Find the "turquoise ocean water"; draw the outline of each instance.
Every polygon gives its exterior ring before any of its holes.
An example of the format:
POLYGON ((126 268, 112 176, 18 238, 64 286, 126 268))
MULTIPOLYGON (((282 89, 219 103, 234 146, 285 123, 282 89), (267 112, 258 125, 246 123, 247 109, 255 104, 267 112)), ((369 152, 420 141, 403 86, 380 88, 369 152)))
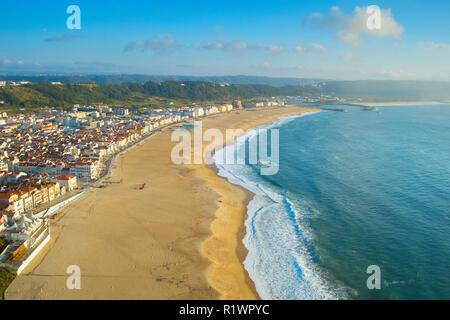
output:
MULTIPOLYGON (((261 176, 259 165, 218 165, 220 175, 256 194, 248 206, 247 233, 243 243, 250 252, 244 263, 262 299, 450 299, 450 105, 380 107, 375 111, 363 111, 356 107, 345 107, 349 112, 324 112, 280 119, 262 128, 280 129, 280 171, 274 176, 261 176), (381 268, 381 290, 368 290, 366 283, 368 277, 367 268, 375 264, 381 268)), ((226 149, 216 153, 216 159, 222 156, 226 149)), ((245 149, 246 143, 241 141, 237 147, 245 149)), ((246 138, 247 142, 257 136, 249 134, 246 138)))

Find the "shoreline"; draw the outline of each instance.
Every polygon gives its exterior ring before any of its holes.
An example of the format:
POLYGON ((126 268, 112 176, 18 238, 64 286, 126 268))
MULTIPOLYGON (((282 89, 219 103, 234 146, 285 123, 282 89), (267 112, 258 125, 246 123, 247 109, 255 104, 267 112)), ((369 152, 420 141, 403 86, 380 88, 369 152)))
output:
MULTIPOLYGON (((221 295, 220 299, 227 300, 238 300, 242 299, 249 300, 261 300, 254 283, 244 265, 244 262, 247 256, 248 251, 243 242, 247 232, 246 227, 246 222, 248 219, 248 205, 253 199, 255 194, 245 188, 245 187, 231 183, 224 177, 219 176, 216 164, 206 166, 214 172, 215 178, 211 180, 218 179, 222 180, 227 184, 242 191, 244 195, 240 200, 242 204, 242 208, 239 215, 236 219, 239 225, 232 230, 226 230, 235 234, 235 238, 238 242, 233 246, 232 242, 228 238, 229 251, 233 250, 240 265, 240 270, 236 270, 236 277, 240 276, 239 272, 244 273, 244 282, 247 286, 247 290, 242 291, 230 289, 223 285, 221 277, 224 276, 223 272, 216 273, 214 269, 220 267, 225 268, 225 264, 230 264, 230 259, 218 257, 214 252, 214 243, 218 238, 227 241, 222 233, 216 231, 215 225, 220 224, 222 229, 226 227, 225 225, 228 221, 222 215, 219 208, 216 212, 216 218, 211 225, 211 229, 212 235, 204 241, 202 253, 213 263, 208 270, 208 281, 221 295)), ((240 126, 246 132, 259 126, 270 123, 287 116, 293 116, 315 111, 320 111, 320 109, 303 108, 290 112, 276 115, 276 117, 269 117, 246 126, 240 126)), ((214 152, 219 149, 224 147, 229 141, 225 141, 223 145, 214 147, 214 152)), ((220 194, 222 198, 225 197, 224 193, 216 189, 215 191, 220 194)))
MULTIPOLYGON (((226 180, 227 182, 240 189, 244 192, 246 196, 243 202, 244 209, 244 213, 242 214, 241 225, 239 229, 236 234, 238 241, 236 249, 236 254, 244 270, 245 276, 245 281, 247 285, 250 289, 254 296, 255 300, 261 300, 254 283, 244 265, 244 262, 248 254, 248 250, 245 246, 243 242, 247 232, 245 223, 248 218, 248 207, 249 203, 254 199, 255 194, 241 186, 234 184, 230 182, 225 178, 218 176, 219 169, 215 163, 211 165, 206 166, 211 169, 217 177, 226 180)), ((220 146, 214 150, 212 157, 217 150, 226 146, 224 145, 220 146)))
MULTIPOLYGON (((7 299, 101 299, 112 300, 131 299, 168 300, 259 299, 241 261, 246 255, 246 249, 242 242, 245 231, 247 205, 251 198, 243 189, 230 183, 205 165, 174 165, 169 157, 174 144, 170 142, 171 132, 177 127, 169 127, 141 142, 117 156, 111 167, 110 178, 115 181, 123 178, 123 183, 109 185, 103 189, 91 189, 82 200, 67 207, 64 214, 52 227, 55 236, 45 253, 39 256, 27 270, 12 283, 6 294, 7 299), (78 265, 82 272, 82 290, 67 290, 64 279, 68 265, 78 265), (146 182, 148 188, 138 191, 135 186, 146 182)), ((316 110, 299 106, 248 111, 244 110, 203 119, 204 127, 226 129, 241 128, 245 130, 273 121, 281 117, 316 110)))

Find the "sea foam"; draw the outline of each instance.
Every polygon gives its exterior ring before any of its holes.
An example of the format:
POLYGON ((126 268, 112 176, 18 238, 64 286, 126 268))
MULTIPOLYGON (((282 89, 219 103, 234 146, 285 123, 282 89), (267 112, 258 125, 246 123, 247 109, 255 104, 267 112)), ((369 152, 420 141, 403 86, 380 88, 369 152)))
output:
MULTIPOLYGON (((218 175, 225 178, 233 184, 239 185, 255 194, 247 209, 248 218, 245 222, 246 234, 243 242, 248 251, 244 265, 255 285, 257 291, 261 298, 267 300, 278 299, 287 300, 310 299, 334 299, 338 296, 326 283, 322 278, 311 242, 311 234, 307 227, 303 224, 310 212, 307 207, 300 204, 294 204, 284 190, 262 178, 256 169, 249 165, 227 164, 219 164, 218 159, 223 159, 224 153, 230 152, 229 148, 236 150, 246 147, 246 143, 252 139, 257 138, 257 130, 247 132, 244 138, 234 140, 233 144, 229 144, 222 149, 216 151, 214 158, 218 169, 218 175)), ((282 126, 299 117, 313 114, 318 112, 312 112, 299 115, 283 117, 270 123, 258 127, 255 129, 270 129, 282 126)), ((245 153, 237 152, 237 157, 245 153)))

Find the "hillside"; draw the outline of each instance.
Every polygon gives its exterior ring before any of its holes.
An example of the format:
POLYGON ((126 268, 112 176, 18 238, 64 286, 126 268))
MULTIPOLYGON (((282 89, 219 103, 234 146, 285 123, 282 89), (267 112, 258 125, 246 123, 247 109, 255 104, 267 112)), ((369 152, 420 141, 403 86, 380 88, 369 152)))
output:
POLYGON ((351 99, 360 99, 374 101, 433 101, 450 100, 450 82, 404 81, 333 81, 316 84, 309 84, 279 87, 255 84, 246 84, 222 85, 210 82, 186 81, 175 81, 157 82, 149 81, 144 83, 102 84, 73 84, 53 85, 49 83, 37 83, 20 86, 10 86, 0 87, 0 101, 4 101, 0 110, 9 112, 26 111, 31 111, 47 106, 59 108, 65 108, 70 107, 74 104, 100 104, 140 106, 145 105, 164 105, 158 99, 174 100, 180 103, 215 101, 227 101, 235 99, 247 99, 277 96, 311 96, 328 95, 351 99))
MULTIPOLYGON (((105 84, 100 85, 94 84, 87 84, 81 85, 73 84, 53 85, 49 83, 37 83, 18 87, 8 86, 0 88, 0 101, 4 100, 3 111, 14 112, 24 109, 30 111, 47 106, 59 108, 69 107, 75 104, 97 104, 101 103, 121 105, 139 105, 150 104, 154 97, 166 98, 188 102, 197 101, 197 102, 239 99, 249 99, 259 97, 276 96, 285 95, 291 91, 285 89, 263 85, 235 85, 225 86, 207 82, 183 82, 170 81, 159 83, 150 81, 143 84, 137 83, 129 83, 117 85, 105 84)), ((304 92, 298 88, 296 92, 304 92)))

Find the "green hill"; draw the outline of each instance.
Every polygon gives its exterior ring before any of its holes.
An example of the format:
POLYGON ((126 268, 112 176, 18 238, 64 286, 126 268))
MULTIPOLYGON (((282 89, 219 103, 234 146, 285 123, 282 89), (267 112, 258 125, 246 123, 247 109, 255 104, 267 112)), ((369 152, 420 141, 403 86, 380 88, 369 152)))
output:
POLYGON ((151 97, 157 97, 189 101, 212 101, 238 99, 249 99, 258 97, 277 96, 286 94, 290 90, 264 85, 235 85, 225 86, 208 82, 183 82, 170 81, 159 83, 150 81, 145 83, 131 83, 115 85, 109 84, 73 84, 53 85, 49 83, 39 83, 20 86, 8 86, 0 88, 0 100, 4 101, 3 110, 13 112, 21 109, 32 110, 47 106, 59 108, 71 107, 75 104, 97 104, 101 103, 123 105, 123 104, 140 105, 147 103, 151 97))
POLYGON ((359 99, 377 101, 409 101, 450 100, 450 82, 414 81, 333 81, 316 84, 308 84, 279 87, 257 84, 237 84, 227 85, 210 82, 186 81, 171 81, 159 82, 149 81, 144 83, 102 84, 71 84, 53 85, 49 83, 36 83, 20 86, 9 86, 0 87, 0 100, 4 102, 0 106, 0 110, 9 112, 30 111, 39 109, 47 106, 57 108, 66 108, 78 104, 86 105, 93 104, 125 105, 136 106, 151 104, 155 104, 155 98, 163 98, 177 101, 181 103, 213 101, 229 101, 235 99, 247 99, 277 96, 309 96, 328 95, 351 99, 359 99))

